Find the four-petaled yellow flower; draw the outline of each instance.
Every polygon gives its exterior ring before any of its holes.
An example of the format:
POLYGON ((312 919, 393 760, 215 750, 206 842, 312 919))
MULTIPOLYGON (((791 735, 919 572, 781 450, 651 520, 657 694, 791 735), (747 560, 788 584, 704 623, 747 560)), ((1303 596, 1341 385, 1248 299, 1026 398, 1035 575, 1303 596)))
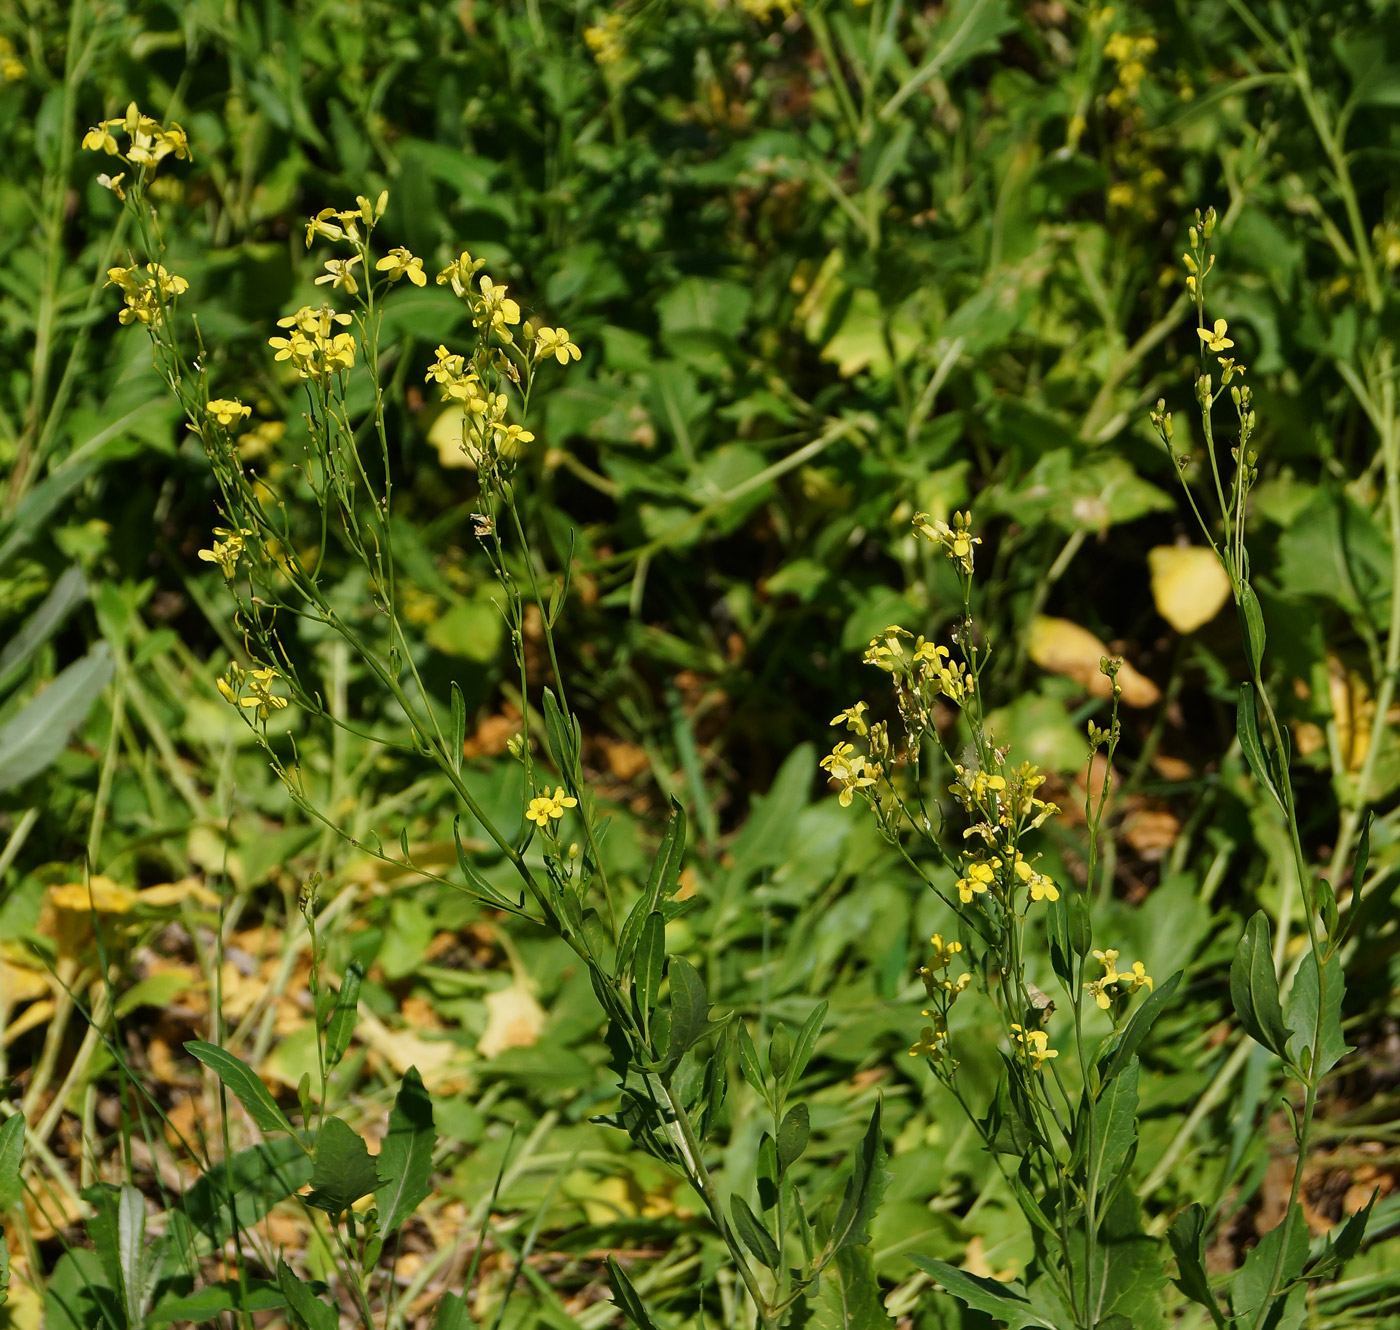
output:
POLYGON ((566 329, 542 327, 535 334, 534 356, 538 360, 552 353, 561 365, 567 365, 571 358, 576 361, 581 358, 580 348, 572 342, 566 329))
POLYGON ((1010 1027, 1018 1044, 1022 1046, 1027 1056, 1031 1060, 1032 1070, 1041 1071, 1045 1062, 1058 1056, 1058 1050, 1048 1049, 1048 1034, 1043 1030, 1026 1031, 1018 1024, 1013 1023, 1010 1027))
POLYGON ((245 531, 233 531, 221 528, 214 528, 214 535, 223 539, 215 541, 211 549, 200 549, 197 556, 203 561, 217 563, 220 567, 226 580, 231 580, 235 574, 238 560, 245 548, 244 536, 252 533, 245 531))
POLYGON ((474 321, 475 326, 488 325, 499 333, 504 333, 508 325, 518 324, 520 320, 520 308, 517 302, 507 297, 508 286, 495 284, 488 275, 482 274, 478 281, 482 305, 481 314, 474 321))
POLYGON ((1037 871, 1017 853, 1014 870, 1017 877, 1022 884, 1028 885, 1032 901, 1050 900, 1055 901, 1059 899, 1059 891, 1052 879, 1048 876, 1037 871))
POLYGON ((879 774, 879 768, 868 764, 866 758, 855 753, 853 745, 846 743, 837 743, 830 754, 818 764, 828 772, 831 778, 840 783, 839 802, 842 807, 850 807, 855 791, 875 784, 879 774))
POLYGON ((942 1062, 945 1056, 945 1044, 946 1034, 934 1028, 925 1026, 922 1030, 920 1037, 910 1048, 909 1055, 915 1057, 925 1056, 935 1062, 942 1062))
POLYGON ((326 273, 314 280, 319 285, 330 283, 334 289, 343 289, 352 296, 358 292, 358 284, 352 270, 362 260, 358 254, 348 259, 340 260, 329 260, 325 262, 326 273))
POLYGON ((965 904, 972 902, 974 895, 986 893, 995 880, 996 872, 1001 866, 1001 859, 994 858, 989 861, 972 861, 968 863, 965 876, 957 880, 956 885, 961 902, 965 904))
POLYGON ((284 709, 288 704, 288 699, 272 695, 271 686, 280 676, 276 670, 269 668, 252 670, 248 676, 249 695, 240 698, 239 705, 244 708, 257 711, 257 720, 265 722, 272 711, 284 709))
POLYGON ((252 409, 237 399, 210 399, 206 405, 206 412, 222 426, 227 427, 250 416, 252 409))
POLYGON ((1227 328, 1227 322, 1223 319, 1216 319, 1212 329, 1197 328, 1199 338, 1203 341, 1211 352, 1220 352, 1234 346, 1234 342, 1226 336, 1227 328))
POLYGON ((551 819, 558 820, 562 818, 565 810, 577 806, 577 799, 566 794, 563 787, 557 787, 552 795, 537 796, 532 798, 526 811, 526 817, 542 828, 546 827, 551 819))
POLYGON ((415 257, 407 248, 400 246, 393 249, 376 263, 376 270, 388 273, 391 284, 406 276, 414 286, 423 287, 426 281, 421 258, 415 257))
POLYGON ((833 726, 844 724, 850 731, 863 736, 868 733, 868 724, 863 718, 863 713, 868 709, 868 705, 863 701, 859 701, 834 716, 829 724, 833 726))
POLYGON ((108 269, 108 285, 116 285, 122 294, 126 305, 119 313, 119 322, 125 326, 137 322, 144 325, 157 326, 162 322, 164 308, 172 299, 188 290, 188 281, 182 277, 169 273, 161 264, 147 263, 143 270, 135 265, 129 268, 115 267, 108 269))
POLYGON ((141 113, 134 102, 128 106, 125 116, 103 121, 88 130, 81 141, 84 149, 119 156, 131 164, 154 167, 166 157, 172 155, 179 159, 189 159, 190 155, 186 133, 178 123, 172 122, 169 127, 163 127, 160 122, 141 113), (128 150, 123 154, 112 130, 119 127, 128 136, 128 150))
POLYGON ((468 292, 470 279, 484 264, 484 260, 472 258, 469 252, 463 251, 457 259, 437 275, 436 280, 438 285, 450 284, 455 295, 463 298, 468 292))

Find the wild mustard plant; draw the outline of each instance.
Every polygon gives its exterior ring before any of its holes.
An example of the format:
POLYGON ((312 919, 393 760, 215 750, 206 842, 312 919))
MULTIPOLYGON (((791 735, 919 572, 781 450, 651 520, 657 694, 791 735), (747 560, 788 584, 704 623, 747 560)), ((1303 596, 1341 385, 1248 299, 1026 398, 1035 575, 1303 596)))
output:
MULTIPOLYGON (((569 595, 571 567, 549 580, 530 541, 517 493, 533 431, 526 425, 542 381, 582 358, 567 329, 523 322, 519 301, 464 251, 434 277, 467 306, 474 334, 457 349, 440 344, 423 372, 460 428, 459 445, 477 476, 480 504, 470 524, 494 571, 524 697, 539 696, 543 735, 527 707, 510 751, 524 771, 518 826, 502 826, 487 815, 462 776, 466 707, 456 684, 443 708, 423 682, 402 612, 393 536, 393 473, 380 364, 383 303, 396 282, 426 285, 423 260, 399 245, 380 253, 373 241, 389 202, 387 193, 318 212, 306 222, 305 243, 333 246, 317 284, 349 307, 305 306, 278 320, 268 345, 303 390, 305 436, 299 475, 319 513, 319 537, 310 549, 296 540, 287 497, 239 446, 252 410, 239 396, 212 396, 208 355, 184 356, 173 304, 189 287, 159 267, 160 240, 144 187, 155 163, 142 159, 126 197, 153 261, 113 279, 152 343, 154 359, 200 440, 220 493, 221 518, 199 559, 217 565, 233 598, 248 661, 231 661, 216 687, 251 729, 299 809, 335 831, 338 823, 309 787, 290 738, 273 735, 268 723, 292 706, 313 720, 344 726, 306 675, 284 626, 308 620, 340 638, 403 712, 417 751, 432 762, 520 878, 518 896, 487 883, 457 835, 459 882, 416 870, 554 931, 586 966, 609 1031, 622 1103, 606 1121, 682 1176, 702 1199, 748 1304, 743 1320, 771 1327, 859 1279, 868 1220, 883 1182, 879 1108, 871 1118, 841 1198, 825 1210, 799 1195, 790 1173, 810 1136, 806 1107, 788 1101, 815 1048, 825 1008, 819 1005, 796 1035, 780 1024, 764 1059, 740 1021, 712 1019, 704 982, 684 957, 666 954, 666 925, 691 907, 676 896, 685 847, 685 817, 676 805, 646 886, 625 912, 602 849, 606 825, 583 775, 582 734, 556 648, 555 627, 569 595), (745 1077, 772 1113, 772 1130, 748 1172, 718 1185, 713 1171, 732 1046, 745 1077), (378 624, 373 632, 342 614, 321 579, 332 540, 364 567, 378 624), (530 676, 526 655, 527 615, 539 615, 551 676, 546 687, 530 676)), ((313 1168, 310 1204, 326 1210, 342 1281, 366 1327, 392 1312, 392 1298, 369 1292, 383 1244, 425 1192, 421 1142, 432 1140, 431 1106, 415 1073, 406 1076, 396 1109, 408 1140, 391 1177, 377 1176, 357 1133, 327 1111, 328 1071, 343 1054, 353 1028, 359 975, 347 969, 334 1002, 322 983, 313 894, 302 901, 312 947, 322 1092, 301 1087, 302 1127, 295 1129, 247 1066, 213 1042, 188 1045, 244 1104, 263 1133, 289 1133, 313 1168), (386 1212, 385 1187, 414 1199, 386 1212)), ((281 1262, 278 1284, 298 1324, 319 1330, 333 1309, 281 1262)), ((639 1328, 652 1322, 622 1268, 609 1263, 614 1296, 639 1328)), ((397 857, 377 842, 359 847, 387 862, 414 868, 405 834, 397 857)), ((153 144, 162 134, 134 111, 127 119, 153 144)), ((92 147, 106 149, 111 122, 91 132, 92 147)), ((448 1301, 438 1321, 454 1325, 461 1303, 448 1301)))
MULTIPOLYGON (((987 724, 980 682, 991 654, 971 615, 976 546, 971 513, 958 512, 950 523, 918 513, 913 528, 951 562, 962 590, 962 611, 946 645, 925 640, 896 625, 871 641, 864 660, 888 675, 901 734, 893 740, 885 723, 865 720, 872 707, 862 700, 833 719, 864 740, 864 754, 843 740, 822 763, 842 793, 866 801, 884 834, 950 909, 957 939, 934 934, 931 957, 919 972, 927 994, 926 1025, 909 1054, 923 1059, 958 1102, 987 1147, 1027 1219, 1037 1251, 1025 1281, 998 1285, 936 1261, 912 1258, 970 1306, 1017 1325, 1100 1326, 1120 1318, 1147 1325, 1165 1279, 1127 1181, 1134 1156, 1139 1044, 1181 978, 1175 974, 1158 990, 1140 961, 1120 973, 1117 949, 1094 950, 1087 900, 1095 865, 1084 888, 1058 883, 1041 867, 1033 835, 1061 810, 1040 795, 1046 779, 1033 763, 1016 764, 987 724), (975 1105, 963 1084, 949 1023, 953 1005, 975 990, 986 1000, 1002 1031, 1000 1083, 991 1104, 975 1105), (1027 977, 1027 952, 1046 940, 1069 1014, 1055 1020, 1056 1004, 1027 977), (944 803, 935 797, 934 783, 943 780, 960 815, 959 850, 949 853, 944 803), (921 840, 953 880, 926 874, 905 847, 910 834, 921 840), (1107 1013, 1112 1027, 1106 1037, 1090 1027, 1085 1007, 1107 1013)), ((1093 790, 1094 757, 1104 748, 1109 759, 1118 739, 1116 661, 1101 664, 1112 683, 1113 709, 1107 729, 1091 723, 1088 789, 1093 790)), ((1108 794, 1106 776, 1088 799, 1086 818, 1095 832, 1108 794)))

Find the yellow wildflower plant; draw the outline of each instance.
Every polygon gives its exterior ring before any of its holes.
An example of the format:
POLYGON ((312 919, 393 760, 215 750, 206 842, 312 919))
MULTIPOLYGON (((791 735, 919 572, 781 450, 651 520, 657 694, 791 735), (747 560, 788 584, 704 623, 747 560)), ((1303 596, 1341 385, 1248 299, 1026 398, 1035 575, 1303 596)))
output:
POLYGON ((1218 352, 1232 348, 1236 344, 1226 336, 1228 329, 1226 320, 1218 317, 1211 328, 1201 327, 1197 329, 1198 336, 1211 352, 1218 352))
POLYGON ((393 249, 375 264, 376 271, 387 273, 390 283, 396 282, 406 277, 413 286, 424 287, 427 279, 424 272, 422 259, 415 256, 406 248, 400 246, 393 249))
POLYGON ((580 348, 571 341, 567 329, 561 328, 540 327, 535 333, 533 354, 536 360, 552 355, 562 365, 567 365, 571 360, 578 361, 581 356, 580 348))
POLYGON ((547 827, 551 820, 561 820, 565 810, 576 807, 578 803, 577 799, 567 795, 563 787, 556 787, 552 795, 548 794, 532 797, 526 810, 526 818, 535 823, 541 828, 547 827))
POLYGON ((839 786, 839 802, 842 807, 849 807, 856 792, 875 785, 879 773, 877 769, 869 766, 865 757, 855 753, 853 745, 846 743, 837 743, 830 754, 823 758, 819 764, 839 786))
POLYGON ((211 549, 200 549, 197 556, 203 561, 218 564, 225 578, 231 580, 235 574, 238 561, 245 549, 244 537, 252 533, 246 530, 234 531, 223 528, 214 528, 215 539, 211 549))
POLYGON ((205 408, 207 414, 220 425, 226 428, 251 415, 251 408, 237 399, 220 399, 209 400, 205 408))
POLYGON ((154 169, 166 157, 173 156, 178 160, 189 160, 190 154, 187 136, 183 128, 173 121, 167 128, 153 118, 141 113, 133 101, 124 116, 103 121, 86 131, 81 146, 85 149, 119 157, 130 164, 154 169), (127 149, 123 151, 113 131, 122 132, 128 140, 127 149))
POLYGON ((1033 1071, 1042 1071, 1046 1062, 1059 1056, 1058 1050, 1048 1048, 1049 1036, 1045 1030, 1026 1030, 1020 1024, 1012 1023, 1010 1027, 1016 1042, 1021 1048, 1029 1061, 1033 1071))

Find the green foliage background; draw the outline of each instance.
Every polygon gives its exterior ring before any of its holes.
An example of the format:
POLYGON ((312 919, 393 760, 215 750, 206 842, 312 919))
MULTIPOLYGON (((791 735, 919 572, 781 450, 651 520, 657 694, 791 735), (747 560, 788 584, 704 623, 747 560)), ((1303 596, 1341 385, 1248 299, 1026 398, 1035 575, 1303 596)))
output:
MULTIPOLYGON (((999 652, 990 685, 1018 750, 1072 780, 1095 701, 1029 662, 1028 625, 1041 612, 1072 619, 1125 652, 1167 698, 1130 722, 1121 806, 1175 816, 1181 830, 1163 857, 1120 844, 1103 906, 1128 956, 1188 977, 1145 1055, 1143 1177, 1174 1141, 1180 1166, 1149 1198, 1155 1214, 1217 1196, 1235 1217, 1223 1269, 1251 1242, 1283 1134, 1258 1053, 1221 1083, 1233 1039, 1225 971, 1243 917, 1293 901, 1282 837, 1232 747, 1238 648, 1229 615, 1183 638, 1153 608, 1146 553, 1193 530, 1146 414, 1159 396, 1186 407, 1198 349, 1180 270, 1184 213, 1212 201, 1223 215, 1212 312, 1227 319, 1258 400, 1263 477, 1250 532, 1286 710, 1329 740, 1297 758, 1312 853, 1325 863, 1358 782, 1338 716, 1381 688, 1394 573, 1374 431, 1351 384, 1379 339, 1394 337, 1400 29, 1387 3, 1196 4, 826 3, 756 14, 737 4, 635 2, 616 9, 621 58, 600 61, 583 35, 603 14, 565 3, 26 3, 0 16, 15 55, 0 84, 0 453, 8 470, 0 534, 0 789, 6 835, 0 921, 5 947, 53 949, 43 890, 93 870, 135 887, 201 873, 230 893, 245 927, 294 917, 299 881, 319 870, 353 922, 331 959, 365 964, 364 1002, 392 1032, 411 998, 429 1003, 467 1066, 468 1089, 440 1106, 439 1203, 478 1206, 508 1149, 525 1148, 497 1207, 520 1240, 542 1208, 550 1264, 510 1305, 511 1321, 600 1325, 598 1248, 640 1249, 661 1301, 707 1279, 717 1256, 689 1205, 588 1119, 610 1104, 591 993, 556 942, 498 929, 450 889, 375 879, 367 863, 298 818, 212 687, 237 643, 217 570, 197 559, 215 517, 207 467, 97 277, 126 251, 81 131, 129 102, 186 125, 194 155, 158 187, 169 269, 187 277, 214 384, 252 404, 269 446, 249 460, 294 493, 299 403, 265 347, 275 319, 321 294, 304 218, 389 188, 383 235, 440 268, 466 248, 509 284, 529 317, 567 327, 585 356, 544 398, 523 488, 540 544, 577 568, 563 623, 597 785, 617 805, 608 845, 623 873, 640 871, 669 795, 692 810, 698 907, 667 938, 703 969, 713 1001, 771 1028, 831 1002, 829 1028, 807 1079, 814 1140, 805 1168, 848 1158, 881 1090, 895 1177, 875 1224, 875 1267, 893 1312, 930 1327, 975 1323, 948 1299, 923 1297, 909 1252, 963 1262, 972 1242, 996 1271, 1027 1259, 1020 1219, 982 1155, 906 1050, 920 1025, 914 969, 940 914, 866 822, 825 795, 814 766, 831 714, 868 691, 858 651, 891 621, 931 636, 958 609, 948 573, 910 535, 911 514, 972 505, 984 536, 979 616, 999 652), (517 973, 528 975, 549 1018, 536 1045, 478 1058, 488 1002, 517 973), (36 737, 4 727, 76 661, 36 737), (42 603, 61 625, 31 652, 19 630, 42 603), (472 927, 476 941, 421 959, 434 939, 472 927), (1114 36, 1155 42, 1134 74, 1114 36)), ((435 346, 461 332, 462 305, 433 285, 390 298, 398 511, 429 686, 459 685, 478 721, 518 705, 486 567, 472 550, 472 473, 443 463, 420 374, 435 346)), ((1348 1187, 1392 1178, 1394 938, 1382 894, 1348 978, 1349 1059, 1334 1085, 1312 1206, 1335 1221, 1348 1187)), ((285 744, 355 837, 450 848, 452 805, 413 754, 309 736, 284 712, 285 744)), ((1396 1295, 1394 1246, 1380 1240, 1312 1310, 1315 1324, 1382 1323, 1396 1295)), ((340 714, 385 734, 400 723, 331 644, 305 633, 299 647, 340 714)), ((1367 799, 1386 811, 1400 782, 1400 750, 1380 717, 1367 799)), ((360 1052, 340 1073, 347 1104, 380 1113, 383 1075, 360 1052)), ((487 809, 513 808, 512 763, 484 755, 469 775, 487 809)), ((116 939, 136 981, 169 911, 116 939)), ((40 1027, 4 1050, 20 1095, 47 1036, 40 1027)), ((363 576, 348 565, 335 594, 349 617, 372 621, 363 576)), ((307 1050, 263 1031, 252 1046, 295 1067, 307 1050)), ((146 1035, 166 1016, 138 994, 125 1018, 146 1035)), ((1083 859, 1072 825, 1055 850, 1066 878, 1083 859)), ((1373 831, 1373 867, 1392 861, 1392 820, 1373 831)), ((110 1095, 112 1068, 96 1057, 82 1081, 110 1095)), ((503 1292, 506 1264, 482 1273, 484 1306, 503 1292)), ((734 1103, 736 1153, 753 1105, 734 1103)))

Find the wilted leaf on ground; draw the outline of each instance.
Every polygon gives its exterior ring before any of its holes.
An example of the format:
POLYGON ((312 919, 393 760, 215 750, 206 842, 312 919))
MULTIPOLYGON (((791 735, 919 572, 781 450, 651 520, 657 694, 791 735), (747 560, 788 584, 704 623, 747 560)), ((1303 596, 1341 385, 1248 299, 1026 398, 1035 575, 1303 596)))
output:
MULTIPOLYGON (((1071 678, 1096 697, 1109 698, 1112 684, 1100 669, 1101 659, 1112 654, 1106 645, 1092 633, 1067 619, 1039 615, 1030 627, 1029 655, 1032 661, 1045 670, 1071 678)), ((1122 693, 1121 701, 1128 707, 1143 708, 1155 705, 1162 695, 1157 685, 1124 660, 1117 677, 1122 693)))

